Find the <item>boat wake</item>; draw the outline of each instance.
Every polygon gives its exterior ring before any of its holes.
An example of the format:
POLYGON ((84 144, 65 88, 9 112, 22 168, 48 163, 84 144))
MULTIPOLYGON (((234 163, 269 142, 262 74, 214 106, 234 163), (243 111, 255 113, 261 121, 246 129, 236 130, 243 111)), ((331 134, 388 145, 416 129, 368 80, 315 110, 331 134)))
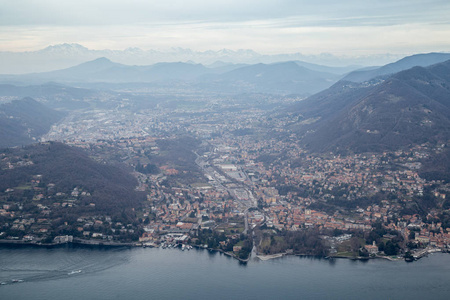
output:
POLYGON ((103 271, 121 264, 127 261, 127 257, 122 250, 108 250, 108 255, 104 255, 104 251, 84 249, 69 250, 61 249, 56 250, 36 249, 12 249, 15 251, 6 251, 0 255, 0 260, 1 264, 0 271, 0 285, 7 285, 25 282, 48 281, 66 279, 76 276, 95 273, 103 271), (53 256, 53 260, 49 260, 49 255, 53 256), (3 259, 8 256, 11 259, 3 259), (29 255, 32 251, 33 255, 29 255))

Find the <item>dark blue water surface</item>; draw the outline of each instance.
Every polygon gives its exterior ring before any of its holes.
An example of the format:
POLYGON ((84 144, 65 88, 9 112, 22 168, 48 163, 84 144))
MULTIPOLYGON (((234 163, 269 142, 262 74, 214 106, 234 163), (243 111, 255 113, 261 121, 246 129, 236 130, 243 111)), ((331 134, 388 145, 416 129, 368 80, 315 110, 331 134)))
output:
POLYGON ((450 299, 450 254, 434 254, 413 263, 373 260, 365 262, 342 259, 330 260, 290 256, 267 261, 252 260, 246 265, 219 253, 202 250, 182 251, 178 249, 152 249, 148 248, 114 249, 101 249, 81 247, 65 247, 52 249, 21 247, 0 247, 0 282, 6 283, 0 286, 0 299, 263 299, 450 299))

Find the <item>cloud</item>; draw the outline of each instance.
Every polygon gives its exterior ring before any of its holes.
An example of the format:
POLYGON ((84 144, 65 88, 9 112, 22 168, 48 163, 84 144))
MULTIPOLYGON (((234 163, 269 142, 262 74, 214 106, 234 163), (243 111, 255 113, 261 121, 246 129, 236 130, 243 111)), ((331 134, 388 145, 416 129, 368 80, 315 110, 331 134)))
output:
POLYGON ((164 1, 128 0, 124 1, 112 0, 83 0, 71 1, 49 0, 21 0, 19 1, 3 1, 0 13, 0 25, 73 26, 86 25, 90 26, 101 25, 125 25, 145 23, 184 22, 198 21, 203 22, 237 22, 272 19, 293 18, 304 19, 319 26, 330 20, 344 24, 356 25, 365 23, 367 19, 376 19, 378 24, 382 24, 387 21, 402 22, 418 22, 438 18, 447 21, 450 8, 450 3, 446 1, 406 1, 402 0, 360 1, 349 0, 345 1, 325 0, 307 1, 283 0, 279 1, 257 0, 213 0, 168 0, 164 1))
POLYGON ((76 42, 95 49, 107 48, 122 49, 135 45, 145 49, 177 46, 188 47, 198 50, 229 48, 250 48, 264 53, 285 52, 362 52, 367 51, 378 52, 382 48, 386 52, 437 51, 450 50, 450 43, 445 36, 450 36, 450 1, 403 0, 353 1, 317 0, 313 1, 283 0, 279 1, 259 0, 208 0, 176 0, 156 1, 134 0, 121 1, 91 0, 66 1, 44 0, 21 0, 17 1, 3 1, 0 11, 0 50, 18 50, 42 48, 50 44, 66 42, 76 42))

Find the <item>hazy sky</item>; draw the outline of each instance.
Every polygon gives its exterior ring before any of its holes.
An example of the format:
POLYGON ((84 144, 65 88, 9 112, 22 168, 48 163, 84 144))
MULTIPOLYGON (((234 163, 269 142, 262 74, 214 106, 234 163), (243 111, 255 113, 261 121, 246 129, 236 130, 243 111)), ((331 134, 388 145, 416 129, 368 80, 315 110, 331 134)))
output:
POLYGON ((406 54, 436 51, 450 51, 450 1, 405 0, 340 0, 225 0, 81 0, 0 0, 0 51, 20 51, 37 50, 50 45, 65 43, 78 43, 92 49, 124 49, 130 47, 138 47, 144 49, 166 49, 172 47, 190 48, 194 50, 251 49, 264 54, 299 52, 307 54, 327 53, 353 55, 385 53, 399 53, 406 54))

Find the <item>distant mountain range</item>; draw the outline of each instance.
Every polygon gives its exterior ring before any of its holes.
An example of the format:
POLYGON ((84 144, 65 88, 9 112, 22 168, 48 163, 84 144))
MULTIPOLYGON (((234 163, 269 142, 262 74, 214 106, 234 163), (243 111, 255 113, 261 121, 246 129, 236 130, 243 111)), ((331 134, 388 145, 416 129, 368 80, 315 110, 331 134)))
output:
POLYGON ((223 92, 237 91, 244 92, 260 92, 276 94, 310 94, 318 92, 330 86, 338 80, 341 76, 327 72, 315 71, 299 65, 297 62, 282 62, 284 63, 264 64, 259 64, 242 67, 231 71, 206 78, 202 78, 203 87, 223 92))
POLYGON ((53 110, 38 102, 31 98, 25 98, 23 99, 14 101, 0 105, 0 148, 24 145, 33 143, 37 141, 39 137, 47 133, 51 126, 62 118, 63 114, 53 110))
POLYGON ((27 75, 29 77, 62 82, 62 81, 71 82, 138 82, 149 82, 175 80, 192 80, 202 75, 209 73, 210 69, 200 64, 183 63, 179 62, 169 63, 159 63, 147 66, 130 66, 113 62, 104 57, 66 69, 43 73, 31 74, 27 75))
POLYGON ((16 52, 0 52, 0 74, 13 74, 50 71, 67 68, 84 62, 94 60, 101 57, 105 57, 113 61, 129 65, 149 65, 161 62, 189 62, 200 63, 206 66, 214 65, 218 62, 240 64, 272 63, 286 61, 303 61, 314 64, 343 67, 352 66, 349 68, 342 68, 340 74, 344 74, 361 66, 374 65, 382 65, 400 59, 404 55, 393 55, 387 54, 379 55, 338 57, 330 54, 304 55, 300 53, 267 55, 262 54, 246 49, 236 50, 223 49, 218 51, 195 51, 183 48, 172 48, 164 51, 156 50, 144 50, 137 48, 128 48, 124 50, 92 50, 78 44, 60 44, 47 47, 38 51, 16 52))
POLYGON ((151 83, 172 86, 174 82, 181 82, 198 89, 223 93, 258 93, 289 94, 297 93, 305 95, 312 94, 329 87, 342 77, 336 73, 342 72, 343 68, 328 67, 296 61, 279 63, 247 65, 237 64, 219 64, 215 67, 207 67, 201 64, 176 62, 170 63, 161 63, 145 66, 131 66, 113 62, 106 58, 98 58, 98 59, 65 69, 55 71, 17 75, 0 75, 0 82, 18 85, 29 84, 42 84, 48 82, 54 82, 72 85, 91 83, 151 83))
MULTIPOLYGON (((450 54, 442 53, 430 53, 410 56, 381 67, 372 67, 355 70, 357 66, 343 67, 333 67, 296 60, 271 63, 246 64, 240 63, 236 64, 225 61, 216 61, 209 65, 190 62, 163 62, 147 65, 130 65, 114 62, 106 57, 102 57, 67 68, 53 71, 15 75, 0 75, 0 83, 18 85, 40 85, 50 82, 89 87, 99 88, 101 84, 107 84, 110 89, 112 84, 124 84, 149 83, 174 87, 174 82, 185 84, 192 88, 213 92, 224 93, 258 93, 311 95, 329 87, 342 78, 346 81, 363 82, 376 78, 383 79, 392 74, 409 68, 413 66, 427 66, 450 59, 450 54)), ((63 57, 80 57, 80 53, 96 55, 101 54, 113 55, 124 52, 106 51, 93 51, 76 44, 66 44, 47 48, 35 53, 50 53, 54 56, 46 62, 50 64, 58 60, 59 55, 63 57)), ((221 50, 219 55, 240 55, 244 57, 252 57, 258 54, 251 51, 241 51, 221 50)), ((134 53, 138 58, 144 51, 137 49, 129 49, 124 51, 134 53)), ((193 51, 184 49, 173 49, 177 53, 193 54, 193 51)), ((214 55, 207 51, 202 54, 214 55)), ((286 58, 296 58, 292 54, 286 58)), ((19 56, 23 54, 14 53, 19 56)))
POLYGON ((330 88, 307 99, 298 103, 288 111, 296 113, 298 120, 293 127, 304 134, 303 143, 313 151, 349 151, 364 152, 390 150, 398 149, 406 146, 428 142, 435 143, 439 141, 447 142, 450 138, 450 60, 426 68, 422 67, 416 67, 396 73, 383 81, 375 80, 363 83, 354 83, 346 81, 340 81, 330 88))

